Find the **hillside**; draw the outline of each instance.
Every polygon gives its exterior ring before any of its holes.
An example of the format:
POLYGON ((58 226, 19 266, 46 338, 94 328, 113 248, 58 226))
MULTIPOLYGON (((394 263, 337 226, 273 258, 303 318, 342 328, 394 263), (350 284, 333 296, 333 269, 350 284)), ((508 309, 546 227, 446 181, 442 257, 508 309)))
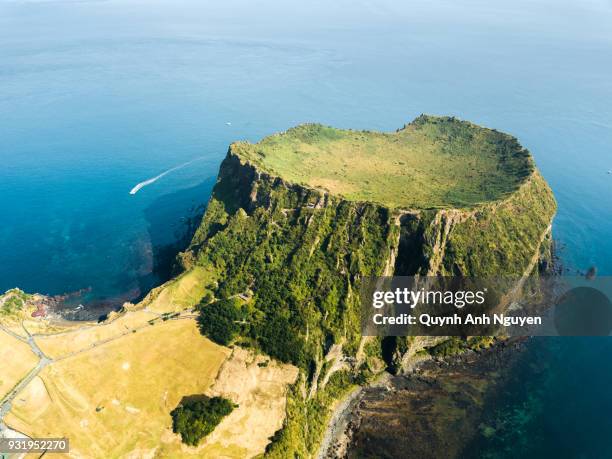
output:
MULTIPOLYGON (((202 308, 201 329, 210 331, 210 323, 229 317, 223 330, 213 330, 225 339, 256 348, 277 359, 301 367, 301 375, 289 398, 286 427, 278 432, 268 454, 283 457, 296 453, 307 457, 318 447, 332 401, 383 369, 381 342, 361 339, 359 284, 368 275, 396 275, 527 276, 549 257, 550 225, 557 206, 551 191, 535 167, 530 154, 513 137, 452 118, 422 116, 393 134, 336 130, 318 125, 303 125, 253 144, 242 142, 232 144, 223 163, 205 215, 189 249, 179 257, 185 270, 204 265, 218 280, 202 308)), ((407 340, 395 342, 394 359, 396 364, 424 344, 407 340)))

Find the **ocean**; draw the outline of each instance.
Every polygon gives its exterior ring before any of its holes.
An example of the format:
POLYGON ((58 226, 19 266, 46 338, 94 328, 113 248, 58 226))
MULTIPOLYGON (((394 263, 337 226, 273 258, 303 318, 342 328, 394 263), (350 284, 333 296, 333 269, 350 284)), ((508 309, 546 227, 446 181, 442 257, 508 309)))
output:
MULTIPOLYGON (((345 128, 395 130, 422 113, 452 115, 514 134, 529 149, 560 203, 553 230, 563 264, 571 273, 596 266, 599 274, 612 275, 612 2, 608 0, 424 1, 261 1, 233 0, 225 2, 194 1, 0 1, 0 292, 13 287, 53 295, 79 293, 78 302, 107 309, 138 297, 167 278, 170 254, 184 246, 190 226, 202 211, 229 143, 236 140, 254 140, 302 122, 314 121, 345 128), (132 194, 134 186, 161 176, 132 194)), ((521 429, 535 429, 553 418, 556 426, 541 433, 543 445, 560 440, 560 432, 571 430, 584 446, 603 431, 586 427, 596 421, 612 432, 605 420, 612 407, 610 397, 598 396, 612 376, 612 346, 607 339, 538 340, 531 355, 540 356, 542 346, 566 357, 548 363, 558 382, 540 396, 544 408, 521 429)), ((511 409, 528 395, 516 392, 498 403, 511 409)), ((603 457, 578 454, 566 457, 603 457)))

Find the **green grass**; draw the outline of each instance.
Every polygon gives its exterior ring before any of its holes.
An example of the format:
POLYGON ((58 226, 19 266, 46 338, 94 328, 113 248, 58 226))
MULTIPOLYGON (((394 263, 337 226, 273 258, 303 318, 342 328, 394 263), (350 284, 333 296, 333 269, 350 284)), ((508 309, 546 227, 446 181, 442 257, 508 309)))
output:
MULTIPOLYGON (((481 209, 475 217, 455 226, 449 236, 445 253, 440 270, 442 275, 455 276, 472 276, 484 278, 491 278, 503 275, 521 276, 531 263, 533 256, 537 255, 543 233, 550 223, 556 211, 556 202, 550 189, 540 174, 536 172, 525 186, 520 189, 511 199, 498 206, 481 209)), ((429 228, 425 230, 426 238, 432 238, 429 228)))
POLYGON ((8 316, 17 313, 22 310, 29 296, 22 291, 18 289, 12 289, 8 291, 3 295, 0 295, 0 316, 8 316))
POLYGON ((230 146, 233 152, 273 175, 278 175, 291 182, 326 190, 350 200, 376 202, 390 207, 421 208, 472 207, 481 203, 500 199, 515 190, 533 170, 533 163, 528 152, 512 136, 449 117, 422 116, 394 133, 342 130, 315 124, 300 125, 283 133, 270 136, 255 144, 240 141, 230 146))
POLYGON ((267 449, 264 457, 270 459, 301 458, 314 457, 319 447, 329 420, 333 413, 333 403, 346 395, 357 386, 353 377, 349 372, 343 370, 333 374, 324 389, 318 391, 313 398, 306 400, 301 396, 298 383, 291 387, 287 395, 287 418, 284 426, 281 430, 277 431, 267 449))
POLYGON ((477 350, 486 349, 495 343, 495 338, 490 336, 476 336, 465 339, 458 337, 452 337, 424 350, 427 353, 434 357, 442 358, 461 354, 469 350, 477 350))

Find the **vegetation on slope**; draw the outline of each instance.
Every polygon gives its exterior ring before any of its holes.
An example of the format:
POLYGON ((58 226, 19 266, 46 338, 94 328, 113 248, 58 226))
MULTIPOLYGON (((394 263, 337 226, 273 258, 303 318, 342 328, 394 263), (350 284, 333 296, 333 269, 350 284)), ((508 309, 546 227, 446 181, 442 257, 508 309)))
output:
POLYGON ((472 207, 480 203, 498 199, 517 189, 520 184, 534 169, 530 154, 511 136, 453 118, 422 116, 394 133, 342 130, 315 124, 302 125, 264 139, 255 145, 243 142, 232 144, 232 151, 273 175, 280 176, 290 182, 327 190, 351 200, 376 202, 391 207, 422 208, 472 207))
POLYGON ((294 385, 288 395, 287 417, 284 428, 278 431, 272 439, 272 443, 267 448, 266 457, 271 459, 302 458, 313 456, 319 447, 320 442, 325 432, 327 421, 331 415, 333 403, 345 395, 356 386, 354 375, 345 370, 334 373, 325 387, 309 399, 305 399, 301 396, 298 385, 294 385))
POLYGON ((246 311, 243 311, 238 300, 234 299, 223 299, 213 303, 201 305, 200 309, 201 311, 198 321, 201 332, 216 342, 223 345, 228 345, 244 329, 240 326, 246 317, 246 311))
POLYGON ((4 295, 0 296, 0 316, 10 316, 22 311, 30 295, 29 295, 18 289, 12 289, 7 291, 4 295))
MULTIPOLYGON (((280 361, 293 363, 301 367, 301 384, 296 384, 289 393, 287 422, 268 452, 279 457, 312 455, 320 440, 332 402, 354 384, 358 384, 377 370, 365 361, 332 374, 326 385, 318 382, 331 365, 324 359, 334 345, 342 347, 342 354, 355 363, 360 339, 360 286, 364 276, 429 274, 476 276, 522 274, 532 265, 555 210, 554 198, 543 179, 534 170, 530 155, 510 136, 449 118, 421 117, 395 134, 341 131, 316 125, 301 126, 253 145, 242 143, 231 145, 205 215, 189 250, 181 256, 185 268, 203 267, 213 273, 219 284, 211 287, 212 295, 201 304, 200 329, 215 341, 226 345, 241 337, 240 343, 252 345, 280 361), (395 208, 407 206, 417 208, 405 215, 395 208), (434 209, 453 207, 471 207, 471 209, 434 209), (397 252, 395 267, 390 262, 397 252)), ((441 355, 482 342, 453 343, 429 352, 441 355)), ((391 354, 405 353, 411 345, 408 339, 396 341, 391 354)))
POLYGON ((434 357, 446 357, 460 354, 468 350, 476 350, 485 349, 491 346, 495 341, 495 337, 481 336, 475 336, 468 338, 452 337, 437 344, 422 350, 426 353, 434 357))
MULTIPOLYGON (((267 191, 271 204, 270 208, 258 207, 249 215, 241 209, 230 215, 217 211, 205 214, 203 228, 219 228, 214 234, 208 233, 205 243, 197 253, 197 264, 214 266, 220 274, 217 298, 229 298, 252 291, 253 297, 247 308, 237 311, 225 304, 203 305, 201 323, 204 331, 215 340, 210 320, 223 315, 227 325, 217 338, 218 342, 228 342, 237 331, 236 322, 242 321, 242 335, 251 338, 268 354, 284 362, 289 362, 309 370, 331 344, 343 341, 346 348, 356 349, 360 335, 360 319, 358 283, 362 276, 380 273, 389 253, 393 232, 388 211, 374 205, 363 205, 337 200, 318 210, 309 205, 317 196, 298 196, 282 185, 271 185, 267 191)), ((218 199, 215 191, 210 204, 215 209, 225 208, 228 203, 218 199)), ((260 192, 266 184, 260 182, 260 192)))
POLYGON ((556 203, 552 193, 539 173, 534 173, 528 182, 515 193, 512 200, 493 206, 484 207, 473 217, 455 226, 449 236, 441 270, 442 275, 458 275, 480 277, 489 277, 513 274, 523 275, 533 258, 539 255, 538 250, 542 239, 543 233, 550 224, 556 210, 556 203), (515 266, 515 270, 508 269, 515 266))
POLYGON ((197 446, 202 439, 213 431, 223 418, 231 413, 235 407, 231 401, 225 398, 219 396, 210 398, 205 397, 199 400, 193 400, 182 403, 175 409, 171 413, 173 420, 173 432, 180 434, 183 442, 191 446, 197 446))

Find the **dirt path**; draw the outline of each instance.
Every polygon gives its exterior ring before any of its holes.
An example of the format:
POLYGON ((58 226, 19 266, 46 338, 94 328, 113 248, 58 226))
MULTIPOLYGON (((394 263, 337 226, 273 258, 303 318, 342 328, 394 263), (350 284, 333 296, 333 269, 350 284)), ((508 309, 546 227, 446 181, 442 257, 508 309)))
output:
POLYGON ((53 361, 45 355, 35 342, 33 336, 25 330, 29 337, 25 338, 0 325, 0 329, 15 338, 29 345, 32 351, 39 359, 38 365, 31 370, 29 374, 16 385, 5 397, 1 402, 0 407, 0 438, 5 436, 5 432, 9 432, 7 427, 4 423, 4 417, 10 410, 14 399, 43 369, 53 361))

